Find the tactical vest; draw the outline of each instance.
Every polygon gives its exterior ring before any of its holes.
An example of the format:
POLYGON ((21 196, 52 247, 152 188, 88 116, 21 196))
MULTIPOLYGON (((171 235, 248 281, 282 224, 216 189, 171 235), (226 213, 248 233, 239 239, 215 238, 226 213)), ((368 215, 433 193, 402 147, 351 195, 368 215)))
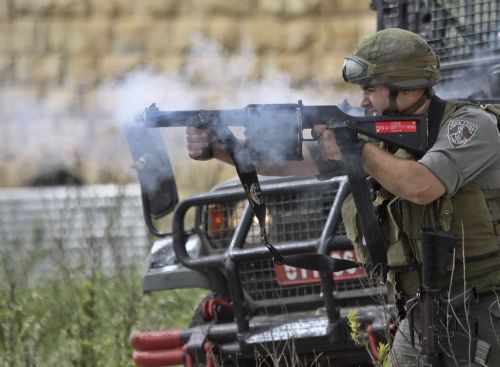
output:
MULTIPOLYGON (((500 241, 500 190, 495 190, 484 192, 474 183, 468 183, 459 189, 456 194, 449 198, 443 196, 437 200, 436 205, 418 205, 393 195, 382 188, 375 192, 373 204, 376 208, 387 245, 387 256, 389 271, 388 280, 393 282, 398 273, 412 272, 411 286, 399 285, 407 288, 418 289, 420 282, 418 278, 421 261, 421 239, 420 232, 424 225, 425 211, 430 210, 443 230, 449 230, 462 236, 462 240, 456 244, 456 257, 460 263, 465 260, 465 263, 489 259, 498 253, 500 241)), ((342 213, 347 235, 353 244, 359 262, 370 262, 367 249, 364 244, 352 195, 345 200, 342 209, 342 213)), ((464 106, 464 102, 448 101, 439 125, 441 127, 455 111, 464 106)), ((394 154, 398 158, 415 160, 415 156, 399 148, 394 154)), ((380 143, 381 148, 385 149, 384 144, 380 143)))

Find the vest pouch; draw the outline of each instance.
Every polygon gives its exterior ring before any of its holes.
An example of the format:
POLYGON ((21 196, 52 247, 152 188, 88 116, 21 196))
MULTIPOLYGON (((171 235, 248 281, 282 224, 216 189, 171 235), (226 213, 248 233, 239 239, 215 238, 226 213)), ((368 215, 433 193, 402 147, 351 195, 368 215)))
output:
POLYGON ((500 246, 500 198, 495 198, 491 199, 487 199, 487 204, 491 214, 492 215, 493 229, 497 238, 497 242, 500 246))
MULTIPOLYGON (((464 249, 466 261, 475 261, 486 258, 495 254, 498 250, 497 238, 494 229, 492 214, 483 193, 478 185, 470 183, 461 188, 451 199, 454 211, 451 231, 464 236, 465 249, 464 249)), ((458 241, 457 246, 457 256, 462 258, 462 241, 458 241)))
POLYGON ((400 204, 402 219, 402 225, 403 231, 406 235, 407 241, 414 260, 416 263, 420 264, 422 260, 421 251, 421 231, 423 224, 423 220, 425 212, 425 206, 415 204, 405 200, 401 200, 400 204))
POLYGON ((343 221, 347 236, 352 243, 358 262, 365 263, 372 263, 368 252, 367 246, 363 244, 363 236, 360 230, 360 226, 358 221, 357 210, 351 193, 345 200, 343 204, 341 209, 343 221))
POLYGON ((453 213, 453 206, 451 198, 443 197, 440 199, 438 213, 438 218, 440 226, 444 231, 449 231, 451 230, 451 226, 453 213))
POLYGON ((387 204, 385 209, 386 213, 384 220, 383 230, 388 244, 387 258, 389 267, 394 268, 406 267, 415 263, 413 258, 411 249, 409 245, 407 236, 402 232, 402 218, 399 206, 401 201, 398 197, 393 197, 387 204))
MULTIPOLYGON (((425 210, 431 210, 431 207, 415 204, 408 201, 402 200, 400 205, 401 209, 403 231, 406 235, 411 252, 414 259, 419 265, 422 261, 421 250, 421 229, 426 226, 424 224, 425 210)), ((444 231, 449 231, 451 227, 451 222, 453 210, 453 206, 451 202, 448 198, 440 199, 438 212, 436 216, 440 226, 444 231)))

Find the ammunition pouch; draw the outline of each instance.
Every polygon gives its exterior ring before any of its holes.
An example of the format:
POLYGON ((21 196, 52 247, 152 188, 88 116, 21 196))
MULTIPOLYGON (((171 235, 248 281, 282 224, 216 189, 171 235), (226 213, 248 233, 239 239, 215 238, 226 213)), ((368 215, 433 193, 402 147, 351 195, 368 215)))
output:
POLYGON ((371 263, 371 259, 368 252, 366 245, 364 245, 363 236, 360 225, 358 219, 357 210, 352 195, 349 195, 344 201, 341 210, 342 212, 342 216, 347 236, 351 241, 358 261, 365 264, 371 263))

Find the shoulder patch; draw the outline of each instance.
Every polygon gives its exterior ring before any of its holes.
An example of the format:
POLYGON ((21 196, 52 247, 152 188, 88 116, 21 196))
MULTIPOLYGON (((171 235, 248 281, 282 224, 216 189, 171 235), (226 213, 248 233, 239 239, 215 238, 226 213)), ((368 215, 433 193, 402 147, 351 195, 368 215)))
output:
POLYGON ((451 120, 448 125, 448 139, 453 148, 456 148, 464 145, 469 142, 474 135, 478 128, 477 124, 473 122, 466 120, 451 120))

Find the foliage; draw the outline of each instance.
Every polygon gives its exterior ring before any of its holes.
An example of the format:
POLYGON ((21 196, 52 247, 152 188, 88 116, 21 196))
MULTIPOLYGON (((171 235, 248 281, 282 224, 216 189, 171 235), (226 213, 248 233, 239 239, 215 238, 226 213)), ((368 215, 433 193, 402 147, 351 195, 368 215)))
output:
MULTIPOLYGON (((169 291, 142 295, 141 284, 143 256, 130 261, 130 254, 126 254, 120 237, 129 233, 118 233, 118 222, 130 215, 121 195, 106 204, 113 208, 106 218, 102 217, 103 209, 81 206, 79 193, 74 198, 65 200, 61 208, 57 206, 61 199, 45 200, 45 211, 36 223, 32 223, 30 242, 11 237, 17 230, 8 228, 11 222, 0 219, 0 367, 33 366, 73 366, 77 367, 98 366, 133 366, 131 349, 128 339, 132 330, 156 330, 187 327, 198 302, 206 291, 195 289, 169 291), (72 232, 82 230, 79 249, 75 251, 72 232), (53 223, 44 216, 57 218, 53 223), (49 247, 41 246, 49 241, 49 247)), ((209 189, 215 184, 234 175, 234 168, 213 161, 202 163, 185 159, 174 161, 181 198, 209 189), (188 169, 190 164, 196 165, 196 169, 188 169)), ((13 218, 23 218, 23 211, 33 203, 18 205, 13 200, 0 208, 13 218)), ((136 219, 142 223, 142 212, 137 207, 136 219)), ((108 179, 99 182, 117 181, 119 175, 108 179)), ((83 174, 76 166, 73 171, 83 174)))
POLYGON ((357 344, 358 344, 362 343, 361 338, 361 323, 359 322, 357 310, 353 308, 349 310, 347 316, 348 322, 351 332, 351 339, 357 344))
POLYGON ((384 343, 379 343, 377 350, 378 350, 379 356, 379 362, 381 367, 391 367, 391 365, 388 361, 388 359, 390 351, 390 347, 388 344, 384 343))
MULTIPOLYGON (((15 297, 7 298, 2 297, 0 304, 1 314, 0 318, 1 336, 0 355, 4 366, 33 365, 42 366, 122 366, 131 365, 130 350, 128 339, 132 328, 183 327, 190 319, 190 310, 183 305, 190 304, 199 297, 197 292, 173 292, 169 294, 143 298, 138 290, 138 284, 123 284, 119 278, 99 275, 95 280, 81 279, 74 281, 73 289, 67 288, 60 279, 54 279, 28 287, 15 290, 15 297)), ((129 273, 140 280, 140 274, 133 272, 129 273)))
POLYGON ((359 315, 357 309, 349 309, 347 316, 348 323, 351 333, 351 338, 356 344, 360 345, 364 345, 366 349, 370 355, 375 366, 384 367, 392 367, 388 360, 390 349, 389 344, 379 342, 377 349, 377 357, 373 354, 369 346, 368 338, 365 332, 363 331, 361 323, 359 320, 359 315))
MULTIPOLYGON (((143 296, 141 288, 141 268, 144 260, 143 256, 131 257, 113 235, 122 206, 118 197, 116 201, 110 204, 116 211, 104 219, 80 208, 78 214, 83 220, 83 235, 77 248, 71 247, 69 233, 79 230, 70 214, 73 203, 63 202, 64 209, 53 228, 48 226, 49 220, 34 224, 32 230, 32 243, 13 237, 16 231, 6 229, 3 223, 0 227, 0 367, 63 366, 85 367, 114 366, 133 366, 132 351, 128 339, 133 329, 152 330, 186 327, 197 303, 204 291, 196 289, 155 293, 143 296)), ((52 209, 46 207, 47 215, 52 209)))
POLYGON ((79 366, 133 366, 128 338, 133 329, 150 329, 184 327, 189 323, 193 308, 203 291, 198 290, 172 291, 143 296, 140 289, 140 272, 130 267, 120 275, 105 275, 100 272, 91 277, 76 276, 66 280, 61 273, 31 283, 7 282, 3 275, 0 280, 0 366, 79 366))

